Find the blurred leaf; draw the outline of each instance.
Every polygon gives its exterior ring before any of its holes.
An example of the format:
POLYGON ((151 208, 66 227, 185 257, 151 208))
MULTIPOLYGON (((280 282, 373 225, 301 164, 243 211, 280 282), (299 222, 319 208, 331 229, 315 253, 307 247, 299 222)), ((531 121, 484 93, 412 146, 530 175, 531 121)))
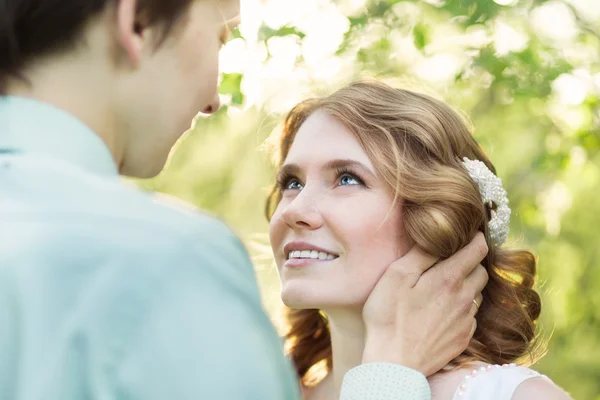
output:
POLYGON ((297 27, 287 25, 275 30, 264 23, 260 27, 258 33, 258 41, 266 41, 273 37, 282 37, 290 35, 294 35, 302 39, 305 37, 305 34, 296 28, 297 27))
POLYGON ((427 35, 427 31, 425 26, 421 24, 417 24, 414 29, 413 32, 415 47, 420 50, 424 49, 428 42, 427 35))
POLYGON ((232 104, 240 105, 244 102, 244 97, 241 91, 241 84, 243 79, 243 75, 238 73, 233 73, 229 74, 222 74, 222 78, 221 83, 219 87, 219 93, 221 94, 232 95, 232 104))

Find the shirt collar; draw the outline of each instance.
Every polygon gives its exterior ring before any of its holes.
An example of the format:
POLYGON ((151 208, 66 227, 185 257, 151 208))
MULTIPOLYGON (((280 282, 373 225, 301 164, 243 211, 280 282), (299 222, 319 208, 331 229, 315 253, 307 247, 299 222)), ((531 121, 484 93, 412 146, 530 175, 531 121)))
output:
POLYGON ((118 170, 110 152, 102 139, 87 126, 75 117, 62 110, 51 105, 34 100, 20 97, 8 96, 0 96, 0 150, 40 155, 63 160, 90 172, 101 175, 118 176, 118 170))

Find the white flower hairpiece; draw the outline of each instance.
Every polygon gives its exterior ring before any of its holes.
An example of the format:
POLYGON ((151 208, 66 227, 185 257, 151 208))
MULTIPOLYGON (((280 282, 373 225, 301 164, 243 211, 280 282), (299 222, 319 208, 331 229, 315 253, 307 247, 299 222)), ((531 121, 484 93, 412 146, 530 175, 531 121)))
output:
POLYGON ((501 179, 490 171, 490 170, 482 161, 476 160, 471 160, 465 157, 462 163, 468 172, 470 176, 478 186, 483 203, 490 208, 491 218, 488 224, 492 243, 496 246, 500 246, 506 241, 509 231, 509 221, 511 213, 511 209, 509 208, 507 194, 503 187, 501 179), (496 209, 491 209, 494 204, 496 209))

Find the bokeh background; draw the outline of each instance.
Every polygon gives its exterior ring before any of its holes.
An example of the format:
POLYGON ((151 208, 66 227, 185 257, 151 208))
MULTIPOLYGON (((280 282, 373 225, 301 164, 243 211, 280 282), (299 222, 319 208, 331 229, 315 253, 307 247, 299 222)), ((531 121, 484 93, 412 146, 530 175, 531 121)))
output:
POLYGON ((273 314, 279 306, 278 278, 272 263, 263 209, 265 197, 275 175, 265 140, 276 129, 286 111, 302 98, 332 90, 358 76, 376 76, 393 84, 416 87, 439 96, 469 115, 475 127, 475 136, 495 164, 509 194, 513 214, 509 245, 531 248, 539 257, 539 289, 544 300, 540 331, 548 341, 548 355, 534 367, 548 375, 577 399, 600 400, 600 157, 600 0, 338 0, 242 0, 242 25, 221 53, 222 79, 220 90, 226 105, 211 118, 198 117, 189 133, 180 141, 164 173, 153 180, 139 183, 144 187, 174 195, 216 214, 228 222, 244 240, 254 259, 266 309, 273 314))

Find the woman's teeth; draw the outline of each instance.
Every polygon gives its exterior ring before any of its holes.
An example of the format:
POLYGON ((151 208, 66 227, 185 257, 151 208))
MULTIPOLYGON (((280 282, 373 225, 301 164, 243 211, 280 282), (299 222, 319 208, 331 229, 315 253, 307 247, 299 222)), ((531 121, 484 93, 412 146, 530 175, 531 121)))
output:
POLYGON ((311 259, 328 260, 332 260, 336 258, 336 256, 331 254, 326 253, 313 250, 312 251, 308 250, 301 251, 291 251, 288 255, 288 259, 311 259))

